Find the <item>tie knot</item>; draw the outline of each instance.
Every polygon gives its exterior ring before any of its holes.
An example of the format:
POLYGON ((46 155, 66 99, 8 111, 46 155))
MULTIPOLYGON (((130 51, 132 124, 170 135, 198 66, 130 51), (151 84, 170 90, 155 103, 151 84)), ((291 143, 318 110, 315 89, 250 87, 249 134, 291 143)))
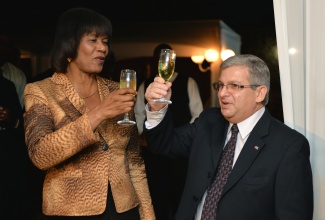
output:
POLYGON ((237 135, 238 131, 239 131, 238 128, 237 124, 233 124, 233 126, 231 128, 232 135, 237 135))

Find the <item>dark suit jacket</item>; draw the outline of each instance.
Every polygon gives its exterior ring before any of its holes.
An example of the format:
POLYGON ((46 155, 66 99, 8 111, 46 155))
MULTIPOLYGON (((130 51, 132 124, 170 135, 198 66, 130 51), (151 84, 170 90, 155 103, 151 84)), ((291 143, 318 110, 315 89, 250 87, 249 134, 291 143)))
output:
MULTIPOLYGON (((217 220, 311 220, 313 215, 313 190, 311 166, 309 159, 310 152, 308 140, 301 134, 273 118, 272 118, 267 109, 252 131, 241 152, 228 179, 218 205, 217 220)), ((181 202, 175 220, 193 220, 198 205, 212 178, 221 155, 226 137, 226 133, 229 123, 222 115, 219 108, 212 108, 203 111, 198 119, 192 124, 188 124, 174 130, 169 111, 158 126, 150 130, 144 130, 147 134, 149 145, 154 152, 166 155, 179 155, 189 157, 189 165, 186 183, 181 202)))
POLYGON ((0 106, 5 107, 9 113, 9 120, 0 123, 0 192, 0 198, 1 202, 0 211, 0 219, 25 219, 29 215, 28 204, 28 188, 27 181, 29 177, 28 174, 28 170, 29 160, 26 147, 24 142, 23 113, 16 90, 14 83, 0 75, 0 106))
POLYGON ((23 110, 21 107, 19 100, 18 93, 17 95, 15 84, 11 81, 7 79, 0 75, 0 106, 2 106, 8 109, 10 113, 10 117, 8 121, 0 123, 0 127, 5 127, 8 129, 14 129, 16 126, 18 124, 18 130, 23 136, 23 114, 23 110), (19 121, 17 124, 17 120, 19 120, 19 121))

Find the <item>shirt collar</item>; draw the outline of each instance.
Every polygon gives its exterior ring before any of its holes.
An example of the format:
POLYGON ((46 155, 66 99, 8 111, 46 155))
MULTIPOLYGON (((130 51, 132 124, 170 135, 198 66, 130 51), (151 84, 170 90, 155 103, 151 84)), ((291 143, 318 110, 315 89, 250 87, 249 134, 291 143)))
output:
MULTIPOLYGON (((239 132, 239 135, 240 133, 242 139, 248 138, 247 137, 253 129, 257 123, 264 113, 265 111, 265 107, 263 107, 260 109, 248 118, 241 122, 237 124, 239 132)), ((230 125, 228 129, 228 133, 231 132, 230 130, 233 124, 231 122, 230 125)))

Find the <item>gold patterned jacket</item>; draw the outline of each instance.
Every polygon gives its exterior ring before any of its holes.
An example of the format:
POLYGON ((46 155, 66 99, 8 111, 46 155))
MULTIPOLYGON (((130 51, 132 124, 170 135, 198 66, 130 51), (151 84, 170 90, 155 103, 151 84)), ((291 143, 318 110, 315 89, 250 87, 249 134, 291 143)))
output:
MULTIPOLYGON (((106 207, 108 183, 110 184, 117 212, 124 212, 138 206, 141 219, 151 220, 155 218, 147 182, 144 162, 141 156, 137 126, 122 126, 117 124, 117 120, 121 119, 123 115, 102 122, 94 132, 91 128, 90 123, 86 114, 87 110, 83 101, 79 96, 65 74, 55 73, 52 77, 29 84, 25 87, 24 96, 26 111, 24 115, 25 127, 25 138, 30 159, 39 169, 46 170, 46 175, 43 187, 43 211, 45 215, 79 216, 97 215, 103 213, 106 207)), ((119 88, 118 83, 96 76, 101 100, 105 98, 110 92, 119 88)), ((134 119, 134 113, 129 115, 134 119)))

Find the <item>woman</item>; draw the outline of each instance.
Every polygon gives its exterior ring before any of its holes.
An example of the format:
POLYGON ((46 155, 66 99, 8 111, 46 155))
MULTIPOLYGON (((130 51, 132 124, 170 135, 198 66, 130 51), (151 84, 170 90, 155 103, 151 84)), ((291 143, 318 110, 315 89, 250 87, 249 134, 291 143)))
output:
POLYGON ((135 98, 127 94, 136 95, 136 91, 129 89, 119 89, 118 83, 97 76, 101 71, 105 60, 109 52, 109 45, 111 37, 111 23, 107 18, 92 10, 84 8, 75 8, 67 11, 60 17, 54 42, 51 61, 54 72, 53 76, 43 80, 28 84, 25 89, 24 95, 26 108, 25 119, 25 135, 30 159, 40 169, 47 171, 43 187, 43 213, 50 219, 80 219, 82 215, 86 219, 108 219, 112 220, 155 219, 153 208, 148 188, 143 159, 140 154, 139 140, 136 126, 118 126, 117 121, 123 118, 124 113, 131 111, 130 117, 134 119, 133 109, 135 98))

